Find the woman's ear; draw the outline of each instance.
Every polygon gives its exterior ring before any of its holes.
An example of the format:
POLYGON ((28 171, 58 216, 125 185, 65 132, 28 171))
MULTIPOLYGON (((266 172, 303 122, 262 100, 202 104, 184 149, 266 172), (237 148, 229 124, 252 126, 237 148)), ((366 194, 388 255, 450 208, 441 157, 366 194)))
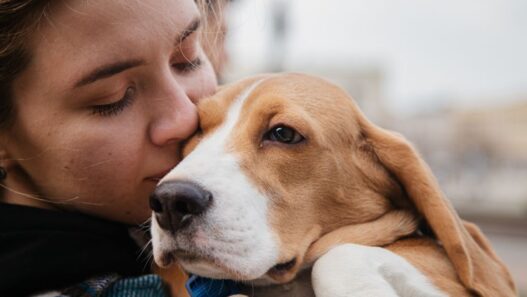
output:
POLYGON ((9 171, 12 171, 13 163, 12 158, 10 158, 5 148, 0 146, 0 202, 6 202, 9 200, 7 196, 7 189, 8 189, 6 184, 9 173, 9 171))
POLYGON ((14 165, 13 157, 12 159, 9 155, 9 154, 5 148, 0 144, 0 165, 1 171, 5 171, 5 176, 2 178, 0 178, 0 182, 3 182, 7 176, 7 173, 14 165))
POLYGON ((479 296, 515 296, 515 287, 510 274, 507 269, 497 257, 483 235, 471 225, 467 225, 463 223, 450 203, 441 191, 437 182, 430 169, 409 142, 399 135, 376 126, 369 121, 357 109, 357 119, 362 133, 376 156, 377 161, 402 185, 410 201, 424 218, 444 248, 454 267, 462 283, 479 296))
POLYGON ((7 171, 5 166, 6 166, 4 161, 6 157, 7 153, 4 148, 0 148, 0 183, 3 183, 7 176, 7 171))
POLYGON ((5 171, 5 177, 0 180, 0 202, 7 203, 25 205, 35 207, 52 209, 54 207, 44 199, 39 196, 34 186, 25 172, 17 160, 17 158, 13 158, 4 147, 0 147, 0 171, 5 171))
POLYGON ((19 180, 18 176, 20 176, 22 172, 19 162, 19 157, 14 157, 9 151, 9 150, 5 144, 4 139, 0 134, 0 166, 5 172, 5 178, 1 179, 0 181, 6 188, 6 179, 9 178, 12 180, 19 180))

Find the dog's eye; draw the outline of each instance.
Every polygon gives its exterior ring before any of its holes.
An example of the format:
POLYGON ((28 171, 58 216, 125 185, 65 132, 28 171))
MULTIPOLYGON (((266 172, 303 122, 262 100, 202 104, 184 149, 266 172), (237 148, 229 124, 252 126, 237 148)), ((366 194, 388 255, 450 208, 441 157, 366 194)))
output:
POLYGON ((284 125, 279 125, 272 128, 265 134, 264 140, 268 140, 288 144, 295 144, 300 142, 304 140, 304 137, 295 130, 291 128, 284 125))

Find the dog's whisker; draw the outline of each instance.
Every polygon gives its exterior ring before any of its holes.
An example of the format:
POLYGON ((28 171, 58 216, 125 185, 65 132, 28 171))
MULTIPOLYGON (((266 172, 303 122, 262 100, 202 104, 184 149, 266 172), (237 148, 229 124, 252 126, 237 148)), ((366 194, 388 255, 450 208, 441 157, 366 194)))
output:
POLYGON ((151 217, 144 222, 140 224, 137 226, 140 231, 148 235, 150 234, 151 221, 151 217))
POLYGON ((151 248, 147 248, 151 245, 151 241, 149 241, 141 250, 140 254, 137 256, 137 260, 144 262, 143 269, 144 270, 146 270, 147 266, 152 264, 153 262, 153 252, 151 248), (145 254, 145 256, 141 256, 144 254, 145 254), (145 253, 146 251, 146 255, 145 253))
POLYGON ((143 254, 148 251, 149 252, 151 252, 152 239, 151 239, 142 247, 140 252, 138 256, 137 255, 137 259, 140 259, 143 254))
POLYGON ((143 222, 144 223, 139 224, 140 227, 149 228, 150 228, 151 221, 151 217, 150 217, 143 222))
POLYGON ((146 270, 147 266, 151 265, 153 262, 153 255, 150 251, 149 254, 145 259, 145 262, 143 266, 143 270, 146 270))

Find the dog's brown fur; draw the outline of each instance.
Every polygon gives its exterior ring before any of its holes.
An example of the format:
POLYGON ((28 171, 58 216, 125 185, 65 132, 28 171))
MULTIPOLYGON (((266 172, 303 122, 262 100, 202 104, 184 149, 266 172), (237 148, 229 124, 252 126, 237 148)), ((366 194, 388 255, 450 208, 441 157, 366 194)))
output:
POLYGON ((188 154, 204 135, 211 133, 221 124, 230 105, 249 85, 261 80, 243 106, 240 119, 232 136, 230 149, 240 156, 242 169, 260 190, 272 199, 269 216, 273 228, 281 239, 281 260, 299 259, 297 265, 286 274, 268 275, 280 283, 291 280, 302 266, 315 260, 328 249, 337 244, 347 242, 372 245, 392 244, 385 247, 405 258, 428 277, 438 287, 452 296, 515 296, 515 287, 508 271, 477 227, 461 220, 441 191, 429 168, 411 145, 401 136, 378 127, 368 120, 343 90, 321 79, 299 74, 282 74, 253 78, 225 87, 216 95, 200 103, 201 132, 189 141, 184 153, 188 154), (393 227, 407 218, 392 215, 398 209, 416 213, 415 218, 422 216, 432 235, 398 240, 400 236, 393 227), (305 137, 305 142, 287 148, 261 141, 262 134, 277 124, 292 127, 305 137), (384 233, 364 232, 376 224, 384 233))

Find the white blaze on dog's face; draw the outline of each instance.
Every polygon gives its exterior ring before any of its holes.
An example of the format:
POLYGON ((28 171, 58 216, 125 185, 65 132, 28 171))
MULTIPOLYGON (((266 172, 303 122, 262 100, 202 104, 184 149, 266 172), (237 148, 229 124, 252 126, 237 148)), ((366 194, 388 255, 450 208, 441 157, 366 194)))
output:
POLYGON ((185 159, 165 177, 161 180, 159 187, 172 182, 189 182, 210 195, 210 200, 199 214, 182 215, 176 226, 168 230, 159 226, 159 214, 154 213, 152 219, 152 232, 155 261, 160 265, 168 264, 173 255, 188 272, 210 277, 271 282, 285 282, 291 280, 302 265, 303 258, 309 246, 323 234, 345 225, 369 221, 379 217, 389 208, 388 193, 394 186, 382 168, 370 168, 378 178, 367 176, 359 166, 370 157, 368 151, 352 154, 352 147, 360 152, 360 132, 353 120, 354 106, 348 96, 339 89, 321 80, 299 75, 289 74, 250 79, 224 88, 216 95, 201 102, 199 106, 201 129, 187 144, 185 159))

